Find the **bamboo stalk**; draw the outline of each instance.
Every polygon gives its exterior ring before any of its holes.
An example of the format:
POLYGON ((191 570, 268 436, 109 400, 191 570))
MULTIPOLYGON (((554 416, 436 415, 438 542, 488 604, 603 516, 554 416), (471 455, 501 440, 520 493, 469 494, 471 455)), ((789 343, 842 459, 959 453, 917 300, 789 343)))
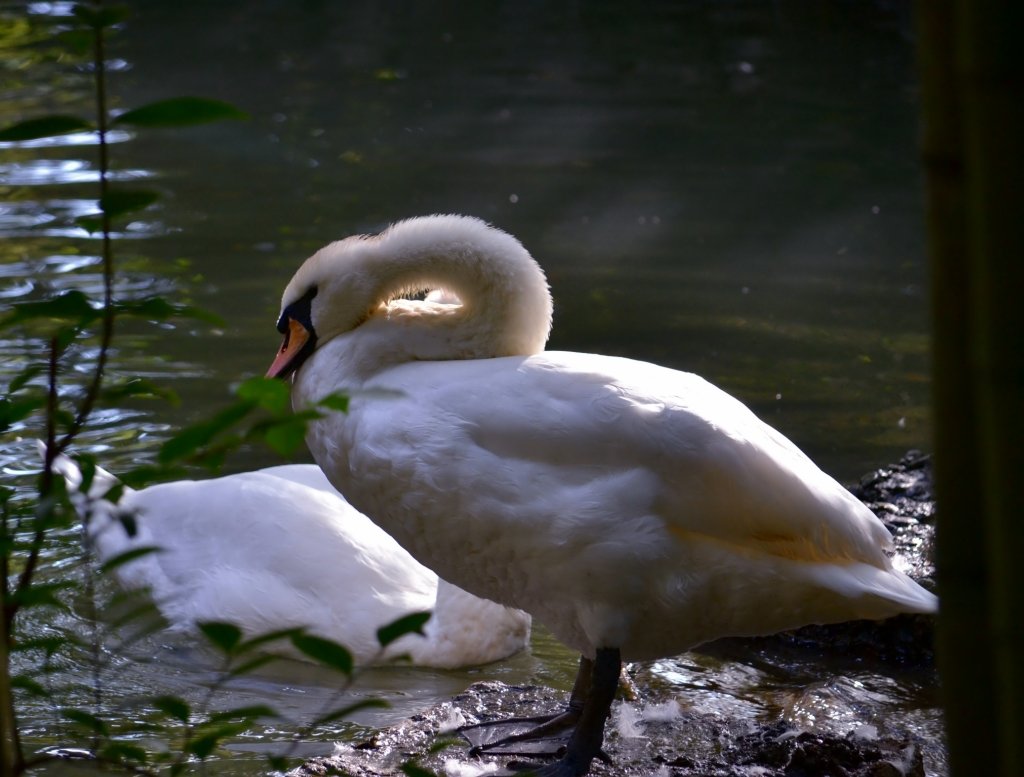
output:
POLYGON ((1016 775, 1024 758, 1024 692, 1021 663, 1024 651, 1020 625, 1024 619, 1024 508, 1017 479, 1021 476, 1022 409, 1024 405, 1024 307, 1021 302, 1024 243, 1020 198, 1024 190, 1018 146, 1024 135, 1024 73, 1014 38, 1023 25, 1019 3, 963 0, 921 0, 918 4, 923 121, 923 149, 928 188, 928 217, 932 275, 933 368, 937 495, 940 504, 937 559, 941 601, 938 642, 952 775, 1016 775))
POLYGON ((923 117, 922 150, 927 183, 928 242, 931 260, 932 366, 936 490, 938 502, 936 562, 941 608, 937 626, 937 644, 952 774, 969 774, 973 764, 984 774, 994 774, 995 760, 983 733, 994 729, 995 721, 990 702, 994 686, 989 655, 988 573, 985 564, 985 536, 970 519, 976 510, 981 476, 974 432, 976 428, 974 388, 970 368, 971 276, 968 259, 961 107, 954 68, 955 30, 953 0, 919 0, 917 8, 923 117))
POLYGON ((1019 774, 1024 758, 1024 632, 1021 625, 1024 614, 1024 501, 1019 481, 1022 470, 1021 444, 1024 437, 1024 316, 1020 297, 1024 289, 1024 218, 1020 199, 1024 188, 1024 160, 1019 150, 1024 134, 1024 70, 1019 35, 1024 26, 1024 9, 1017 0, 980 3, 959 0, 957 22, 961 40, 958 51, 958 80, 963 102, 964 149, 967 169, 970 266, 975 274, 972 331, 979 428, 988 551, 986 558, 991 570, 991 660, 996 677, 995 716, 1001 775, 1019 774))

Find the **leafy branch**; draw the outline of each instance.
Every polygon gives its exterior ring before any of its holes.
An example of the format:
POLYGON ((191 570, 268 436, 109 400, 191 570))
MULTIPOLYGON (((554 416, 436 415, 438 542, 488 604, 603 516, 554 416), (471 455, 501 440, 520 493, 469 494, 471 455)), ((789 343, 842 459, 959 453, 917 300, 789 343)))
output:
MULTIPOLYGON (((39 478, 37 507, 29 513, 13 504, 14 490, 2 489, 0 536, 0 602, 3 614, 0 638, 0 773, 18 775, 53 756, 46 754, 25 760, 12 689, 48 697, 49 693, 39 682, 11 673, 11 653, 38 647, 30 641, 16 641, 17 615, 33 606, 65 607, 59 593, 74 586, 70 583, 39 583, 37 579, 42 552, 53 529, 71 521, 66 495, 52 471, 56 457, 66 452, 87 426, 100 400, 148 394, 167 397, 169 393, 138 380, 110 389, 104 383, 117 318, 132 315, 155 321, 181 316, 200 316, 200 312, 156 298, 125 302, 114 301, 113 221, 148 207, 159 198, 155 192, 111 186, 108 134, 111 127, 176 127, 218 120, 244 118, 243 112, 218 101, 187 97, 156 102, 111 117, 107 109, 106 35, 128 16, 124 7, 105 7, 99 1, 73 7, 78 26, 65 37, 91 44, 96 120, 61 114, 28 119, 0 129, 0 141, 17 143, 74 132, 94 132, 98 157, 98 185, 97 212, 77 218, 75 223, 91 234, 99 233, 102 268, 102 299, 98 304, 77 290, 48 299, 17 304, 0 322, 0 329, 29 327, 38 324, 57 328, 47 338, 46 365, 31 364, 13 377, 0 403, 0 434, 40 412, 45 438, 43 471, 39 478), (99 345, 96 360, 81 398, 67 408, 59 390, 62 358, 78 339, 95 330, 99 345), (36 380, 45 374, 42 390, 36 380)), ((134 744, 118 743, 113 751, 99 747, 111 734, 100 718, 99 636, 93 631, 93 713, 78 709, 63 710, 65 718, 91 735, 93 757, 139 760, 134 744)), ((88 572, 82 585, 85 599, 94 615, 95 590, 88 572)), ((65 638, 47 646, 47 657, 71 640, 65 638)))
MULTIPOLYGON (((98 468, 88 456, 80 459, 81 481, 69 494, 63 479, 54 475, 54 461, 74 446, 101 405, 143 395, 174 400, 172 393, 140 378, 112 385, 106 376, 118 321, 129 317, 157 323, 178 318, 212 320, 208 313, 156 297, 132 300, 115 299, 114 227, 118 220, 150 207, 159 197, 155 191, 113 185, 111 179, 109 134, 115 126, 139 130, 245 118, 245 114, 227 103, 196 97, 180 97, 158 101, 116 114, 109 110, 105 66, 107 36, 126 20, 126 10, 96 2, 74 6, 75 28, 64 37, 90 46, 96 111, 94 120, 63 114, 31 118, 0 129, 0 141, 16 143, 71 133, 94 133, 98 158, 98 193, 95 212, 75 218, 75 224, 101 241, 102 295, 98 301, 77 290, 13 305, 0 320, 0 330, 45 331, 45 357, 24 367, 10 381, 0 401, 0 435, 28 420, 39 417, 45 443, 35 505, 17 504, 15 490, 0 486, 0 604, 3 614, 0 638, 0 774, 16 777, 51 760, 74 756, 141 775, 182 774, 192 761, 209 759, 225 739, 242 733, 263 719, 280 717, 269 705, 250 705, 211 712, 215 697, 233 679, 257 670, 276 658, 272 648, 284 640, 304 656, 343 675, 345 679, 313 720, 296 730, 286 751, 269 756, 271 766, 280 770, 314 728, 349 717, 361 708, 387 706, 380 698, 338 705, 358 672, 346 647, 296 628, 247 637, 235 624, 198 623, 203 638, 222 656, 219 672, 198 705, 168 694, 148 700, 153 712, 144 722, 112 723, 104 712, 103 686, 115 656, 153 629, 154 604, 126 594, 116 594, 99 607, 96 579, 159 549, 139 546, 107 561, 97 569, 83 557, 82 580, 39 581, 44 551, 55 529, 69 527, 78 519, 87 538, 93 498, 117 502, 125 486, 178 477, 187 464, 217 468, 238 445, 260 442, 285 455, 302 446, 308 422, 326 412, 347 411, 348 396, 334 395, 299 413, 291 410, 289 388, 281 381, 254 378, 239 385, 234 401, 211 418, 183 429, 163 444, 155 466, 137 468, 97 498, 89 495, 98 468), (14 700, 17 694, 56 700, 56 694, 44 684, 53 657, 71 646, 91 652, 90 709, 61 704, 60 718, 88 741, 88 750, 51 748, 26 758, 14 700), (84 640, 71 634, 26 638, 18 634, 19 616, 31 608, 70 609, 65 599, 71 591, 78 595, 92 631, 84 640), (65 397, 63 365, 76 345, 88 337, 98 343, 96 361, 77 399, 65 397), (12 673, 11 654, 41 652, 43 671, 36 675, 12 673), (139 745, 139 735, 173 738, 176 746, 154 752, 139 745), (104 650, 115 631, 120 641, 111 651, 104 650)), ((405 634, 421 633, 429 613, 414 613, 378 630, 379 659, 388 645, 405 634)), ((135 533, 135 516, 122 513, 120 530, 135 533)))

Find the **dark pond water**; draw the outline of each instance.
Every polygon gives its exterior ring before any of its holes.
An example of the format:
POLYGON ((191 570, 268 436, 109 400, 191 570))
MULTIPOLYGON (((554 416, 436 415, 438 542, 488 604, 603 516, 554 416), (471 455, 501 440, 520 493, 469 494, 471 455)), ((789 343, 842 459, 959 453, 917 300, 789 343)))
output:
MULTIPOLYGON (((117 343, 113 371, 152 376, 181 394, 181 406, 134 405, 104 414, 85 439, 111 471, 150 459, 169 431, 223 407, 237 381, 264 371, 278 343, 274 325, 280 292, 299 261, 328 241, 412 215, 446 211, 478 215, 517 235, 547 269, 557 305, 552 347, 627 355, 701 373, 746 401, 839 479, 847 482, 913 448, 929 448, 925 263, 918 159, 912 29, 904 2, 508 2, 484 4, 279 2, 214 3, 150 1, 134 4, 132 19, 110 44, 110 91, 116 107, 128 108, 163 97, 200 95, 227 100, 251 114, 249 121, 112 136, 116 177, 142 180, 163 198, 123 230, 116 243, 119 295, 163 294, 217 312, 224 326, 180 324, 125 331, 117 343)), ((94 206, 96 176, 94 138, 84 135, 0 146, 0 305, 68 288, 99 289, 98 245, 71 222, 94 206)), ((70 9, 67 3, 14 3, 0 11, 3 84, 0 125, 43 112, 89 112, 90 74, 51 37, 70 9)), ((371 725, 408 713, 483 677, 569 685, 574 658, 540 632, 531 653, 474 672, 376 671, 363 678, 358 693, 379 693, 397 702, 394 710, 359 721, 371 725)), ((210 659, 187 642, 156 639, 138 648, 152 662, 124 665, 109 693, 125 709, 140 690, 198 695, 210 672, 210 659)), ((907 718, 927 737, 939 728, 934 698, 914 680, 873 668, 843 685, 854 698, 907 718)), ((240 699, 268 700, 296 719, 307 717, 332 694, 333 679, 306 667, 284 667, 232 691, 240 699)), ((219 764, 224 773, 251 768, 251 752, 290 735, 282 725, 241 740, 219 764)), ((781 684, 752 666, 721 665, 724 697, 748 697, 759 684, 781 684)), ((25 484, 36 454, 28 445, 5 438, 0 449, 6 480, 25 484)), ((38 341, 2 339, 1 380, 38 353, 38 341)), ((232 472, 278 462, 267 451, 245 450, 227 463, 232 472)), ((35 739, 47 743, 54 716, 43 706, 27 710, 35 739)), ((322 752, 347 729, 341 724, 316 735, 304 752, 322 752)), ((843 726, 826 706, 799 720, 843 726)), ((767 703, 746 714, 788 714, 767 703)), ((688 659, 661 674, 673 682, 688 659)), ((84 352, 75 367, 85 371, 94 355, 84 352)), ((84 671, 74 656, 65 672, 84 671)), ((700 657, 702 677, 714 660, 700 657)))

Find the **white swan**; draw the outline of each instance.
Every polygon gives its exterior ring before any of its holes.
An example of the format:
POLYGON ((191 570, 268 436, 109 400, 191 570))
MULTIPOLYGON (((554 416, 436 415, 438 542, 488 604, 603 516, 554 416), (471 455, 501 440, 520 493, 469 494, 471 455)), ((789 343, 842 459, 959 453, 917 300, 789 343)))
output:
POLYGON ((301 266, 285 290, 278 328, 286 337, 268 375, 293 376, 293 402, 298 408, 336 391, 351 391, 350 408, 312 423, 306 442, 333 484, 424 564, 475 594, 527 610, 584 657, 569 710, 579 720, 564 758, 543 773, 584 774, 599 749, 621 661, 669 656, 720 636, 766 634, 802 625, 936 610, 937 599, 893 567, 885 552, 892 540, 883 525, 865 506, 741 403, 695 375, 626 359, 581 353, 543 352, 553 307, 542 270, 515 238, 472 217, 432 216, 399 222, 375 237, 351 237, 323 248, 301 266), (462 301, 462 306, 398 298, 422 289, 440 289, 462 301))
MULTIPOLYGON (((103 500, 78 501, 80 510, 91 509, 89 533, 101 562, 136 547, 157 546, 162 549, 115 568, 119 581, 127 587, 150 589, 161 612, 174 629, 185 630, 204 620, 231 621, 250 636, 298 626, 345 645, 360 664, 407 654, 415 665, 450 668, 487 663, 509 656, 527 645, 530 629, 529 615, 476 597, 440 580, 343 499, 315 465, 288 465, 200 481, 185 480, 126 491, 116 507, 103 500), (423 636, 412 634, 400 638, 381 653, 376 630, 406 614, 432 609, 423 636), (137 534, 130 538, 117 517, 118 511, 136 515, 137 534)), ((79 468, 63 455, 53 465, 74 491, 81 481, 79 468)), ((100 469, 89 491, 95 497, 106 493, 117 479, 100 469)), ((274 651, 290 652, 289 642, 272 643, 274 651)))

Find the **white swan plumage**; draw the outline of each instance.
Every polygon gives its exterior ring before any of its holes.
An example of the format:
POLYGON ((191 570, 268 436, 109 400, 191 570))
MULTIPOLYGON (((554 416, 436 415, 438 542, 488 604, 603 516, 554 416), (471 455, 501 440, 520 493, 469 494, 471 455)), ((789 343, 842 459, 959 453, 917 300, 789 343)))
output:
MULTIPOLYGON (((936 610, 937 598, 894 567, 887 554, 891 536, 871 511, 742 403, 695 375, 625 358, 543 350, 551 324, 552 301, 543 272, 517 239, 470 216, 429 216, 396 223, 377 236, 349 238, 324 247, 300 267, 284 292, 278 328, 286 337, 268 375, 293 376, 293 404, 300 408, 338 390, 352 396, 348 412, 331 414, 311 424, 306 443, 331 482, 420 561, 468 591, 527 611, 583 656, 580 673, 594 671, 588 706, 604 706, 612 665, 672 655, 717 637, 767 634, 802 625, 936 610), (438 290, 462 304, 404 299, 409 291, 438 290)), ((568 753, 550 773, 582 774, 595 754, 593 727, 604 722, 605 709, 578 726, 568 753)))
MULTIPOLYGON (((406 654, 414 665, 451 668, 488 663, 508 656, 527 646, 530 629, 529 615, 465 593, 419 564, 376 525, 349 505, 315 465, 285 465, 206 480, 166 482, 139 490, 126 489, 116 506, 100 498, 117 480, 100 468, 90 488, 91 500, 79 499, 79 510, 90 512, 89 535, 101 562, 132 549, 151 546, 161 549, 114 568, 120 583, 127 587, 148 589, 172 630, 189 630, 199 621, 229 621, 251 636, 297 627, 347 646, 357 663, 385 662, 406 654), (408 634, 381 651, 376 630, 405 615, 427 610, 434 611, 422 635, 408 634), (117 515, 126 511, 135 517, 137 533, 129 537, 117 515)), ((66 456, 58 456, 53 465, 74 491, 82 480, 78 466, 66 456)), ((286 640, 271 644, 269 649, 301 657, 286 640)))

